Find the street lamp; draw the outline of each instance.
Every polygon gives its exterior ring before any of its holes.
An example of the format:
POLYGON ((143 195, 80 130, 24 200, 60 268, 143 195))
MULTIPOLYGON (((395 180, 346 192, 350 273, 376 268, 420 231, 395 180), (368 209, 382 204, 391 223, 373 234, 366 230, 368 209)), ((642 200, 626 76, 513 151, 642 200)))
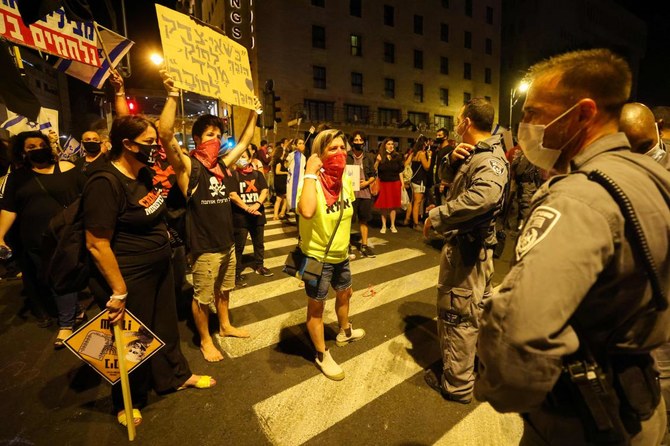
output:
POLYGON ((163 57, 159 54, 157 53, 153 53, 150 55, 150 59, 152 63, 158 66, 162 65, 164 61, 163 57))
POLYGON ((528 89, 530 85, 527 81, 521 81, 515 88, 513 87, 510 92, 510 97, 509 120, 509 128, 511 132, 512 126, 513 108, 516 104, 520 98, 522 94, 524 94, 528 89), (519 97, 515 97, 517 93, 519 93, 519 97))

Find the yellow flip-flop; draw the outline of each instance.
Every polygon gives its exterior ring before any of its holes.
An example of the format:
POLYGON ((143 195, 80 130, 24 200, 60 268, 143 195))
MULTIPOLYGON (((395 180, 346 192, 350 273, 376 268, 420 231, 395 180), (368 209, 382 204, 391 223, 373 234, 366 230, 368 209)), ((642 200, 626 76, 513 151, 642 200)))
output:
POLYGON ((201 375, 198 379, 195 384, 191 385, 184 385, 180 386, 177 390, 183 390, 189 388, 205 389, 213 387, 216 384, 212 382, 213 378, 207 375, 201 375))
MULTIPOLYGON (((139 409, 134 408, 132 412, 133 414, 133 422, 135 423, 135 427, 142 423, 142 417, 141 413, 139 409), (135 420, 140 420, 136 422, 135 421, 135 420)), ((118 423, 125 427, 127 427, 127 422, 125 412, 124 410, 117 415, 117 419, 118 423)))

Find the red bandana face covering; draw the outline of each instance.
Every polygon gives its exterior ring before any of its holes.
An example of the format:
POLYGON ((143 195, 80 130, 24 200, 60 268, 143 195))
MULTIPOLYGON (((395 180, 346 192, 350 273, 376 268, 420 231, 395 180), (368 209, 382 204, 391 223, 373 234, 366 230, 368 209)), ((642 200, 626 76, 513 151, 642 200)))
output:
POLYGON ((342 187, 342 177, 346 164, 346 154, 341 151, 323 161, 323 166, 320 175, 321 182, 327 205, 331 206, 339 199, 339 195, 342 187))
POLYGON ((220 147, 220 141, 216 138, 212 139, 199 145, 191 152, 191 156, 199 160, 220 182, 224 179, 224 174, 218 162, 218 155, 220 147))

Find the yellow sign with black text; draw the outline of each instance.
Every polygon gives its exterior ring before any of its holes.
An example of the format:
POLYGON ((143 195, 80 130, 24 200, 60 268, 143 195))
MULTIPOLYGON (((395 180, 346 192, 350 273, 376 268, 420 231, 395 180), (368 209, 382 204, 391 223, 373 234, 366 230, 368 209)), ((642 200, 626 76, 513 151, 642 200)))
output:
MULTIPOLYGON (((75 355, 90 365, 111 384, 117 383, 120 378, 116 348, 113 337, 113 328, 109 320, 108 310, 104 310, 66 339, 65 344, 75 355)), ((157 352, 165 344, 160 339, 126 309, 124 318, 123 335, 123 341, 126 353, 126 362, 129 373, 157 352)))

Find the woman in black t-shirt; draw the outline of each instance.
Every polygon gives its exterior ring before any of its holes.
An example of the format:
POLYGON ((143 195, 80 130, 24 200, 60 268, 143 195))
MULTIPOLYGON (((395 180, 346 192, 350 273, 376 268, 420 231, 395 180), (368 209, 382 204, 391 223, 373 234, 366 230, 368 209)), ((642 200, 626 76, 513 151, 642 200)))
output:
MULTIPOLYGON (((87 246, 97 267, 91 278, 90 288, 100 306, 108 309, 111 322, 122 321, 126 307, 165 343, 164 347, 130 374, 131 393, 134 407, 146 405, 148 391, 153 377, 153 386, 159 393, 188 387, 207 388, 216 384, 212 377, 193 375, 180 348, 168 234, 164 219, 165 203, 159 187, 154 186, 149 167, 154 164, 157 148, 157 130, 151 122, 141 116, 123 116, 114 121, 111 132, 112 147, 109 154, 110 164, 89 180, 83 194, 84 222, 87 246)), ((112 396, 119 423, 126 424, 120 386, 113 386, 112 396)), ((133 409, 133 423, 138 424, 142 421, 139 409, 133 409)))
POLYGON ((402 158, 396 150, 394 141, 390 138, 386 138, 381 145, 379 153, 376 158, 375 167, 378 172, 378 178, 380 182, 380 188, 379 193, 374 205, 375 208, 380 210, 382 221, 382 227, 380 231, 382 234, 386 233, 387 214, 390 214, 390 228, 391 232, 398 232, 395 226, 396 210, 401 204, 401 190, 404 186, 403 184, 402 173, 404 168, 402 158))
POLYGON ((83 183, 83 177, 71 162, 57 161, 47 136, 38 131, 21 133, 12 140, 12 156, 15 164, 20 166, 7 177, 0 216, 0 246, 6 246, 5 237, 14 222, 18 223, 19 240, 21 248, 16 250, 20 255, 20 261, 24 286, 30 306, 42 326, 46 326, 50 321, 47 310, 53 303, 49 299, 54 298, 58 315, 59 332, 53 347, 59 349, 64 347, 64 339, 71 335, 77 318, 83 318, 83 310, 77 308, 77 292, 56 296, 42 277, 42 235, 46 230, 51 218, 77 198, 83 183))
POLYGON ((285 162, 287 154, 283 145, 279 144, 273 154, 272 163, 272 167, 274 175, 274 185, 276 197, 274 208, 273 220, 277 220, 284 217, 287 209, 286 196, 287 188, 286 190, 288 172, 286 169, 285 162))

